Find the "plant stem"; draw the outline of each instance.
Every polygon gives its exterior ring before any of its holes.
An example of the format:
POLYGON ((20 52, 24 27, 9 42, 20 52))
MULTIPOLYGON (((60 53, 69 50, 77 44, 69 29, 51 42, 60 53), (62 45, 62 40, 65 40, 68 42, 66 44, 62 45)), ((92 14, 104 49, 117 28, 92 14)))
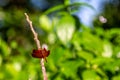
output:
MULTIPOLYGON (((26 19, 30 26, 30 28, 34 36, 34 39, 36 43, 38 49, 40 49, 41 48, 40 43, 40 41, 38 39, 38 35, 35 31, 33 27, 32 22, 29 18, 30 17, 26 14, 28 13, 25 13, 26 19)), ((44 64, 44 59, 42 58, 40 62, 42 70, 43 77, 44 79, 42 80, 48 80, 47 77, 46 70, 44 64)))

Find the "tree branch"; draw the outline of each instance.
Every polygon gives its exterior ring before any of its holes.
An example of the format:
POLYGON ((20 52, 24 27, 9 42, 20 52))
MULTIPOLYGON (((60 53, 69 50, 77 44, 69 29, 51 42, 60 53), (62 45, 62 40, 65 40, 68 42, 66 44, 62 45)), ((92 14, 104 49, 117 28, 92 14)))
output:
MULTIPOLYGON (((38 39, 38 35, 33 28, 32 23, 31 19, 30 21, 28 14, 27 16, 27 13, 25 13, 26 19, 30 26, 30 28, 34 36, 34 39, 36 43, 38 49, 40 49, 41 48, 40 43, 40 41, 38 39)), ((44 64, 44 59, 42 57, 40 64, 41 64, 43 77, 44 79, 42 80, 48 80, 47 77, 46 70, 44 64)))

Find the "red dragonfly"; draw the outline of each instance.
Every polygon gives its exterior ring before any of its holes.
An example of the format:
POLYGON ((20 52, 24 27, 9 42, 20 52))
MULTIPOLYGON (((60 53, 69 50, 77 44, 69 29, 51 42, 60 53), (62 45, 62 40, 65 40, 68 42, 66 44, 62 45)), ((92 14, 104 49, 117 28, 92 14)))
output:
POLYGON ((43 49, 35 50, 33 50, 32 57, 37 58, 44 58, 47 63, 47 61, 46 56, 47 58, 50 53, 50 50, 46 50, 44 47, 43 49))

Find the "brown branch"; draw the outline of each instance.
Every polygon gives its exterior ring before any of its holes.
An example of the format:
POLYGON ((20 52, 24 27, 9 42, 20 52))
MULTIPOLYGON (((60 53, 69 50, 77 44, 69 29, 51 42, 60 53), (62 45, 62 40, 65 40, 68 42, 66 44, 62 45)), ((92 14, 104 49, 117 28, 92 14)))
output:
MULTIPOLYGON (((38 35, 33 28, 32 23, 31 19, 30 21, 28 14, 27 16, 27 13, 25 13, 26 19, 30 26, 30 28, 34 36, 34 39, 36 43, 38 49, 40 49, 41 48, 40 43, 40 41, 38 39, 38 35)), ((42 68, 43 77, 44 79, 42 80, 48 80, 47 77, 46 70, 44 64, 44 59, 42 58, 40 63, 42 68)))

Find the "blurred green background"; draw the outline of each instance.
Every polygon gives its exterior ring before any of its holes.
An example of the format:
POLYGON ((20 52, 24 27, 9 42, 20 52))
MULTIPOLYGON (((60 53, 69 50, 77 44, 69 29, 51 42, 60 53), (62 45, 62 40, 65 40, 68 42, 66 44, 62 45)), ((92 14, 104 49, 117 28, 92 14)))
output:
MULTIPOLYGON (((40 64, 40 60, 35 58, 31 57, 32 51, 33 49, 37 49, 33 37, 33 35, 30 29, 29 25, 26 21, 24 13, 28 13, 29 16, 33 23, 34 28, 38 34, 41 44, 46 45, 50 51, 50 55, 47 57, 48 63, 45 62, 46 71, 47 71, 48 80, 120 80, 120 0, 108 0, 104 5, 104 7, 100 13, 98 14, 93 6, 89 4, 90 1, 97 1, 95 0, 75 0, 77 2, 72 2, 73 0, 0 0, 0 80, 43 80, 41 68, 40 64), (77 16, 79 12, 81 12, 82 7, 86 7, 90 9, 98 15, 90 18, 93 18, 92 25, 88 26, 82 23, 80 18, 77 16), (79 2, 80 1, 88 1, 88 3, 79 2)), ((83 21, 86 17, 82 17, 83 21)), ((103 4, 100 6, 101 7, 103 6, 103 4)))

